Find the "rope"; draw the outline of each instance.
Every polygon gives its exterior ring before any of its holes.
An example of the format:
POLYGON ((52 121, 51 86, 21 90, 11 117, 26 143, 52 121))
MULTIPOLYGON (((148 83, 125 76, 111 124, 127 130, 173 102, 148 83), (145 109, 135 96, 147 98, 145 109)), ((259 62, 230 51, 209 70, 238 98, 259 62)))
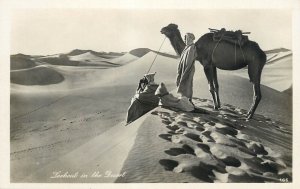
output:
POLYGON ((219 40, 218 39, 217 43, 214 48, 212 54, 212 60, 213 62, 213 58, 214 52, 217 47, 222 39, 223 36, 221 36, 219 40))
POLYGON ((239 46, 243 56, 244 60, 244 62, 246 62, 245 57, 243 51, 241 47, 240 41, 237 42, 239 42, 239 46))
POLYGON ((148 74, 152 67, 157 57, 159 52, 161 49, 162 45, 163 45, 166 38, 166 35, 165 37, 157 52, 156 51, 156 55, 148 70, 147 73, 148 74))
POLYGON ((236 63, 236 41, 235 43, 235 65, 236 63))

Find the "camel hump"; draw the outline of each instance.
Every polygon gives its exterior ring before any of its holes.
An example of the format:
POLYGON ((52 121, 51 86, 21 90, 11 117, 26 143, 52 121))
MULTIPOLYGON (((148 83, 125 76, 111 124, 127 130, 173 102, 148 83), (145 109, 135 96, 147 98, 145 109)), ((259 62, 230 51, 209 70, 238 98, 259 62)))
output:
POLYGON ((214 29, 209 28, 210 32, 213 33, 213 40, 215 41, 219 41, 223 40, 233 44, 238 44, 242 46, 248 41, 249 41, 248 36, 246 36, 246 34, 250 34, 250 32, 243 32, 240 30, 232 31, 228 31, 224 28, 220 29, 222 30, 214 29))

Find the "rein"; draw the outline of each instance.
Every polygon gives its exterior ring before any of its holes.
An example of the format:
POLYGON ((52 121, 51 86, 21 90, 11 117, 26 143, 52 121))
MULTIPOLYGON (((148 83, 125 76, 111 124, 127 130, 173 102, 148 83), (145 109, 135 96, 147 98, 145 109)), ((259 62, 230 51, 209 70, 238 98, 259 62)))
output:
POLYGON ((147 73, 148 74, 152 67, 157 57, 159 52, 161 49, 161 48, 165 41, 166 37, 165 35, 165 38, 164 38, 162 43, 161 44, 158 50, 157 52, 156 50, 156 55, 148 70, 147 73))

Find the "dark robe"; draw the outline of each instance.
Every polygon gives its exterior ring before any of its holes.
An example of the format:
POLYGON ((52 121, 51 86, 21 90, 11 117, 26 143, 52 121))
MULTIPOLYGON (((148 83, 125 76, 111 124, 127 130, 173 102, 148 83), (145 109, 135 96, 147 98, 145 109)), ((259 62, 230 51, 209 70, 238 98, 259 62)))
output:
POLYGON ((158 85, 156 84, 148 84, 142 92, 140 93, 135 94, 135 95, 132 99, 131 104, 128 110, 127 117, 127 121, 126 119, 127 124, 132 122, 134 121, 151 110, 158 106, 159 99, 158 97, 154 95, 156 90, 158 87, 158 85))

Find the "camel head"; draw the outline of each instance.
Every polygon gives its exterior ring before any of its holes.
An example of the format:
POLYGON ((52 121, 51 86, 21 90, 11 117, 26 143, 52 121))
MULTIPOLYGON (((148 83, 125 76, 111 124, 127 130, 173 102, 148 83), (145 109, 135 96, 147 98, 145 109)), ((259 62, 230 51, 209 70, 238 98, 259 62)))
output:
POLYGON ((161 31, 162 34, 167 35, 165 36, 169 38, 175 36, 173 35, 179 32, 178 27, 176 24, 171 24, 173 23, 169 24, 168 26, 162 28, 161 31))
POLYGON ((161 33, 168 37, 175 51, 178 55, 181 55, 182 52, 185 47, 185 44, 182 38, 179 29, 178 31, 178 26, 176 24, 172 24, 172 23, 165 27, 164 26, 161 30, 161 33))

